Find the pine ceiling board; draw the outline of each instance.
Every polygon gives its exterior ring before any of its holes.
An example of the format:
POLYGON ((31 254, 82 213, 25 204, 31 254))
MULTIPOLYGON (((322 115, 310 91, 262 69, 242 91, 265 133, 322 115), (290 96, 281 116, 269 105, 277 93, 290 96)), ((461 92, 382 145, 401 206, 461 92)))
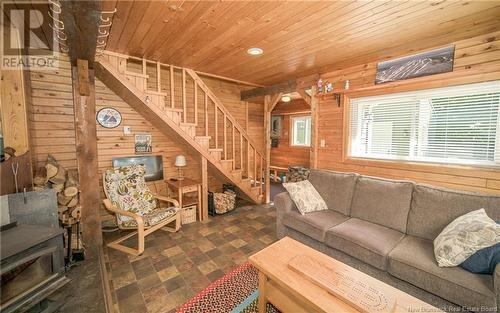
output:
MULTIPOLYGON (((262 70, 262 66, 266 64, 276 64, 275 58, 288 62, 288 58, 294 55, 296 50, 302 47, 307 47, 310 54, 314 53, 314 49, 309 49, 311 42, 325 44, 324 40, 321 40, 323 36, 335 36, 335 33, 331 34, 332 30, 343 23, 351 23, 357 18, 364 17, 363 12, 367 12, 376 7, 384 4, 380 1, 375 1, 370 3, 362 2, 353 2, 334 11, 338 17, 333 24, 326 24, 331 17, 331 11, 324 10, 310 16, 302 21, 305 23, 296 23, 284 32, 272 34, 261 42, 254 43, 255 45, 264 49, 265 54, 257 59, 250 59, 244 55, 239 55, 242 59, 240 66, 251 64, 251 68, 257 70, 262 70)), ((214 72, 223 72, 229 69, 228 63, 221 60, 209 66, 208 70, 214 72)), ((302 57, 298 53, 297 57, 302 57)), ((334 45, 332 42, 328 45, 334 45)))
MULTIPOLYGON (((409 25, 416 26, 411 30, 403 31, 401 27, 394 27, 399 25, 393 25, 385 30, 374 34, 378 37, 370 38, 364 38, 353 43, 360 42, 355 46, 363 51, 366 51, 370 45, 376 44, 375 51, 382 51, 387 47, 393 46, 406 38, 413 38, 414 33, 422 33, 422 29, 426 29, 425 28, 420 22, 423 17, 419 15, 415 17, 409 17, 413 15, 404 15, 402 20, 409 25), (390 41, 384 40, 387 37, 392 39, 390 41), (392 34, 388 31, 393 29, 392 34)), ((328 48, 321 49, 321 42, 310 43, 310 50, 315 51, 315 55, 317 59, 325 60, 323 65, 318 62, 317 66, 328 65, 328 56, 332 54, 332 50, 328 48)), ((261 71, 246 71, 247 77, 258 76, 264 71, 271 70, 266 64, 261 64, 254 67, 259 69, 259 65, 263 70, 261 71)), ((346 51, 343 56, 347 58, 352 58, 353 56, 348 47, 341 43, 336 46, 335 50, 346 51)), ((432 34, 438 27, 431 25, 425 31, 424 33, 432 34)), ((450 18, 447 16, 437 16, 438 24, 444 22, 441 18, 450 18)), ((289 67, 296 66, 293 60, 287 60, 289 67)), ((460 24, 452 28, 455 29, 460 29, 460 24)), ((455 3, 452 6, 458 5, 463 8, 463 5, 455 3)), ((278 69, 274 68, 274 73, 278 73, 278 69)), ((435 9, 441 10, 439 7, 435 9)), ((338 57, 342 57, 342 53, 338 57)))
MULTIPOLYGON (((329 1, 309 2, 304 1, 220 2, 178 2, 154 1, 154 11, 150 5, 142 15, 121 13, 121 17, 130 20, 120 27, 114 22, 108 46, 109 50, 145 57, 165 63, 185 66, 201 71, 268 85, 296 77, 347 64, 355 65, 361 62, 401 51, 419 50, 417 43, 422 47, 430 47, 465 38, 481 31, 494 28, 498 12, 490 8, 499 5, 498 1, 407 1, 329 1), (264 49, 264 55, 256 57, 246 55, 246 49, 253 45, 264 49), (177 11, 167 9, 172 2, 183 9, 177 11), (117 31, 124 37, 116 41, 117 31), (122 34, 119 28, 131 28, 122 34)), ((119 1, 119 5, 126 11, 128 7, 119 1)))
MULTIPOLYGON (((275 10, 273 16, 268 15, 260 21, 256 22, 254 27, 242 27, 242 32, 233 28, 230 31, 236 34, 231 40, 231 47, 229 49, 220 49, 214 54, 210 46, 207 46, 197 53, 195 58, 190 61, 198 66, 202 66, 204 60, 209 59, 214 62, 211 66, 215 66, 222 55, 227 59, 236 55, 240 60, 231 60, 231 64, 240 64, 249 58, 245 51, 250 47, 261 45, 257 44, 262 41, 266 41, 266 37, 270 35, 270 28, 275 33, 287 33, 286 28, 296 23, 297 20, 301 20, 306 17, 319 11, 322 11, 335 5, 338 6, 348 2, 336 2, 333 4, 330 2, 322 2, 312 8, 308 9, 309 2, 296 2, 302 6, 297 8, 297 10, 288 10, 285 8, 285 13, 275 10), (269 17, 271 21, 267 22, 269 17)), ((213 44, 218 45, 223 45, 226 39, 219 36, 213 44)))
MULTIPOLYGON (((229 28, 221 35, 216 37, 210 42, 203 41, 204 45, 196 44, 196 51, 191 57, 189 61, 195 67, 208 61, 215 62, 221 56, 229 56, 231 51, 237 51, 237 53, 247 56, 246 51, 249 47, 254 46, 253 42, 256 38, 264 36, 268 34, 270 29, 276 32, 297 20, 296 19, 297 11, 286 10, 286 2, 276 2, 281 4, 284 8, 278 8, 274 10, 270 10, 267 14, 262 15, 260 19, 256 20, 250 19, 243 19, 237 24, 229 28), (223 50, 223 46, 228 44, 229 42, 230 46, 223 50)), ((304 10, 307 4, 302 3, 304 10)))
POLYGON ((134 1, 129 13, 127 20, 127 26, 121 34, 120 38, 117 44, 118 50, 122 51, 126 49, 127 45, 132 37, 137 28, 137 26, 144 16, 149 5, 152 3, 148 1, 134 1))
POLYGON ((176 38, 175 42, 168 45, 168 47, 164 47, 159 52, 163 59, 172 60, 169 62, 176 64, 182 60, 189 59, 194 51, 197 51, 191 47, 187 47, 190 40, 198 40, 202 37, 207 37, 214 38, 210 35, 219 34, 231 25, 237 25, 240 20, 245 18, 246 12, 250 12, 254 4, 250 2, 243 2, 242 4, 238 2, 224 2, 218 7, 213 7, 196 21, 190 25, 188 27, 181 35, 176 38))
POLYGON ((146 48, 145 55, 148 58, 157 59, 165 63, 171 63, 164 60, 158 52, 161 50, 163 45, 168 46, 176 41, 178 36, 184 33, 187 28, 201 16, 207 12, 213 6, 218 3, 213 1, 201 2, 187 1, 182 3, 181 9, 173 12, 170 12, 168 16, 168 22, 163 29, 162 33, 156 38, 152 38, 150 46, 146 48))
MULTIPOLYGON (((290 32, 288 37, 283 35, 283 43, 276 48, 271 50, 264 48, 265 51, 273 56, 287 62, 278 64, 271 57, 265 58, 260 58, 260 60, 252 62, 251 67, 252 70, 245 71, 248 76, 264 71, 269 66, 279 66, 283 68, 285 72, 291 72, 291 70, 296 70, 298 65, 307 65, 308 54, 312 58, 316 58, 316 50, 318 46, 323 47, 327 46, 331 52, 341 50, 341 47, 336 45, 336 39, 343 36, 343 30, 347 29, 359 21, 365 21, 370 17, 375 18, 379 15, 372 15, 372 10, 384 5, 384 2, 376 1, 368 5, 364 5, 361 10, 355 12, 349 8, 344 8, 349 10, 342 14, 340 18, 335 20, 335 24, 330 27, 324 27, 315 31, 313 36, 309 32, 305 32, 297 36, 293 36, 294 32, 290 32), (293 60, 299 59, 298 63, 293 60), (327 40, 324 38, 331 38, 327 40)), ((210 68, 214 72, 223 72, 229 68, 225 65, 221 68, 210 68)), ((381 10, 379 14, 384 14, 390 7, 385 6, 385 10, 381 10)), ((252 60, 241 63, 242 67, 252 60)), ((400 6, 405 3, 403 1, 397 5, 400 6)), ((319 26, 321 26, 322 19, 318 19, 320 22, 319 26)), ((311 26, 316 27, 317 23, 311 26)))
POLYGON ((143 37, 138 45, 129 47, 130 51, 128 52, 132 55, 145 56, 146 51, 153 41, 157 40, 161 40, 161 36, 166 32, 165 29, 169 28, 171 24, 169 24, 169 13, 170 9, 165 3, 161 2, 155 2, 159 14, 153 22, 151 27, 146 33, 143 37))
POLYGON ((128 16, 130 12, 133 2, 131 1, 117 1, 116 6, 117 10, 113 17, 113 23, 110 30, 110 35, 109 35, 106 47, 112 49, 112 51, 118 51, 117 45, 121 35, 124 30, 131 26, 127 22, 128 16))
MULTIPOLYGON (((189 55, 189 64, 196 64, 215 60, 220 53, 226 54, 227 52, 220 48, 221 45, 229 44, 233 47, 238 46, 233 42, 243 39, 248 32, 255 31, 259 24, 263 24, 267 21, 272 21, 276 14, 281 14, 281 18, 286 18, 289 12, 280 9, 287 4, 284 2, 266 2, 260 6, 260 10, 256 10, 254 3, 249 9, 244 12, 239 12, 239 20, 225 29, 221 25, 213 24, 213 22, 209 22, 213 27, 207 29, 205 33, 199 34, 200 40, 191 40, 190 42, 193 53, 189 55), (260 15, 260 18, 256 18, 255 15, 259 15, 262 11, 268 12, 260 15)), ((272 27, 270 22, 267 27, 272 27)))

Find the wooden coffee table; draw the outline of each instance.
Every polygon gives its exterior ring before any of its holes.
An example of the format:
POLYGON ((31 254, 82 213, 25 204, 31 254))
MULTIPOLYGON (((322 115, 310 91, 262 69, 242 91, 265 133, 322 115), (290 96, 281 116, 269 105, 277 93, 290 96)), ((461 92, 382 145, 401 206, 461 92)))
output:
POLYGON ((283 313, 290 312, 296 313, 303 312, 380 312, 442 312, 442 311, 422 301, 332 258, 290 238, 286 237, 251 256, 249 260, 259 271, 259 312, 264 313, 268 301, 283 313))

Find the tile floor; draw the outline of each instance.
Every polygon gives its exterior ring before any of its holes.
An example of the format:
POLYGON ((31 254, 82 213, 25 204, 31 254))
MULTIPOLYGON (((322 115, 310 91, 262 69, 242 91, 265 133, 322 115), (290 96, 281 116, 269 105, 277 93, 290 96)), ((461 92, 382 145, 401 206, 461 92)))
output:
MULTIPOLYGON (((142 256, 133 257, 113 249, 105 248, 105 258, 110 280, 114 307, 121 313, 138 312, 170 312, 210 284, 245 261, 251 255, 275 241, 275 209, 271 206, 262 205, 241 207, 227 214, 209 218, 209 222, 184 225, 178 233, 157 231, 146 238, 146 250, 142 256)), ((106 242, 120 236, 119 232, 104 234, 106 242)))

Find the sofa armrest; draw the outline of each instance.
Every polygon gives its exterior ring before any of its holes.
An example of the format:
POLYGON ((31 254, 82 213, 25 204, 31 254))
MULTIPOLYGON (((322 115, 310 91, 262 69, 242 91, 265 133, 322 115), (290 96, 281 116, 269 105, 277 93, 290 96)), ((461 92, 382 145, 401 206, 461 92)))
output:
POLYGON ((500 263, 498 263, 493 274, 494 284, 495 296, 496 294, 497 310, 499 310, 500 308, 500 263))
POLYGON ((276 210, 276 230, 278 238, 283 238, 286 234, 286 230, 283 224, 283 219, 286 213, 290 212, 294 210, 298 210, 295 204, 291 198, 288 192, 284 192, 279 194, 274 197, 274 203, 276 210))

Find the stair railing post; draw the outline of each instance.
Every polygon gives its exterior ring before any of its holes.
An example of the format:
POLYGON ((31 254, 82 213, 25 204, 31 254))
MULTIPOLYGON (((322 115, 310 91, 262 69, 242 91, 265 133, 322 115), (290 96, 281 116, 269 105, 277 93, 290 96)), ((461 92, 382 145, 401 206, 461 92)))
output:
POLYGON ((182 68, 182 96, 183 114, 183 122, 186 123, 187 123, 187 118, 186 99, 186 79, 185 70, 186 69, 182 68))
POLYGON ((171 108, 175 108, 174 85, 174 69, 173 65, 170 65, 170 96, 171 108))
POLYGON ((208 97, 206 91, 204 94, 204 103, 205 121, 205 136, 208 136, 208 103, 208 97))
POLYGON ((226 114, 223 114, 223 119, 224 117, 223 124, 223 128, 224 132, 223 137, 223 143, 224 155, 224 159, 227 160, 227 121, 226 114))
POLYGON ((194 107, 195 121, 195 125, 198 126, 198 109, 197 96, 198 86, 196 80, 193 79, 194 87, 194 107))

